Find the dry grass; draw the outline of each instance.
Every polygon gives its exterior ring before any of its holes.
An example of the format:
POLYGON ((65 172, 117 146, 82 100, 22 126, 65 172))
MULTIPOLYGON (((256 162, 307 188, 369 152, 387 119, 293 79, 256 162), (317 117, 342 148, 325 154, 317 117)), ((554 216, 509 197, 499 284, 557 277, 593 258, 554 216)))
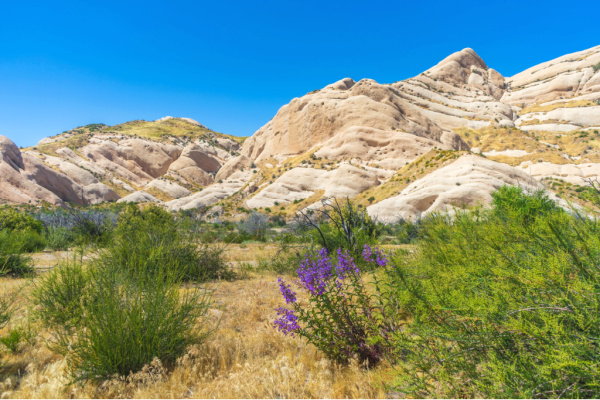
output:
POLYGON ((513 128, 486 127, 478 130, 460 129, 455 131, 472 147, 479 147, 482 152, 512 150, 523 150, 531 154, 520 157, 513 157, 502 155, 488 156, 489 159, 515 166, 527 161, 538 162, 545 161, 557 164, 575 164, 593 162, 600 162, 600 134, 593 130, 585 132, 577 131, 565 133, 548 132, 542 131, 529 132, 513 128), (575 160, 564 156, 573 157, 581 157, 581 159, 575 160))
POLYGON ((447 165, 453 162, 466 152, 433 149, 400 169, 388 180, 380 185, 370 188, 353 198, 354 203, 365 207, 383 200, 397 195, 410 184, 434 171, 447 165))
POLYGON ((571 101, 560 102, 549 104, 534 104, 530 106, 524 108, 520 110, 519 115, 523 115, 528 113, 539 112, 546 112, 551 111, 555 109, 563 108, 586 107, 598 105, 596 103, 588 100, 573 100, 571 101))
MULTIPOLYGON (((125 379, 117 379, 101 384, 69 385, 69 376, 65 359, 49 350, 45 343, 50 334, 43 330, 32 313, 28 298, 32 282, 24 279, 0 279, 0 294, 17 294, 18 309, 9 326, 0 331, 3 336, 11 327, 28 325, 35 334, 33 339, 16 354, 4 354, 0 364, 0 391, 2 398, 197 398, 382 398, 387 396, 383 383, 391 370, 387 365, 374 370, 366 370, 355 363, 348 366, 335 365, 328 361, 311 345, 302 340, 285 336, 272 328, 275 309, 283 304, 275 276, 263 275, 231 282, 212 282, 203 286, 214 291, 210 319, 215 331, 208 341, 191 349, 173 365, 164 366, 157 360, 140 372, 125 379)), ((247 262, 272 255, 276 249, 273 245, 248 244, 247 246, 229 246, 225 254, 230 261, 247 262)), ((36 257, 42 268, 53 263, 48 256, 36 257)), ((56 260, 66 255, 61 253, 54 255, 56 260)))

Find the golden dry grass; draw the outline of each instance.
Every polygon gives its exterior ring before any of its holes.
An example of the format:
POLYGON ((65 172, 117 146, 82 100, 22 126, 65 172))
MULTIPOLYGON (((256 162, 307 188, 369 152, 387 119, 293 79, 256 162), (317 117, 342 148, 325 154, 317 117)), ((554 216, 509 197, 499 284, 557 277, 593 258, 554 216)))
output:
MULTIPOLYGON (((355 363, 345 366, 333 364, 323 357, 314 347, 299 339, 285 336, 272 327, 276 308, 283 305, 275 275, 255 275, 249 278, 230 282, 211 282, 202 286, 213 291, 213 307, 209 310, 210 322, 216 330, 205 343, 193 347, 172 366, 164 366, 157 360, 140 372, 129 377, 99 384, 70 385, 66 359, 46 348, 46 340, 51 336, 37 322, 28 299, 33 282, 26 279, 0 279, 0 295, 17 295, 16 302, 19 306, 9 325, 0 332, 1 336, 18 326, 27 326, 34 337, 15 354, 4 353, 0 362, 0 392, 2 398, 268 398, 386 398, 384 382, 391 372, 390 366, 383 365, 374 370, 367 370, 355 363)), ((249 244, 245 246, 234 245, 227 248, 226 257, 233 262, 253 262, 259 257, 268 257, 276 251, 275 245, 249 244)), ((69 255, 65 253, 34 257, 40 267, 44 268, 69 255)))
POLYGON ((589 100, 572 100, 570 101, 558 102, 550 104, 534 104, 530 106, 524 108, 520 110, 519 114, 522 115, 527 113, 538 112, 546 112, 551 111, 555 109, 562 108, 587 107, 598 105, 594 102, 589 100))
POLYGON ((576 164, 594 162, 600 162, 600 134, 595 131, 578 131, 562 133, 539 131, 529 132, 513 128, 486 127, 477 130, 465 129, 459 129, 455 131, 472 147, 478 147, 482 152, 512 150, 523 150, 531 154, 520 157, 514 157, 503 155, 488 156, 489 159, 515 166, 527 161, 538 162, 544 161, 556 164, 576 164), (569 157, 582 157, 579 159, 573 159, 569 157))

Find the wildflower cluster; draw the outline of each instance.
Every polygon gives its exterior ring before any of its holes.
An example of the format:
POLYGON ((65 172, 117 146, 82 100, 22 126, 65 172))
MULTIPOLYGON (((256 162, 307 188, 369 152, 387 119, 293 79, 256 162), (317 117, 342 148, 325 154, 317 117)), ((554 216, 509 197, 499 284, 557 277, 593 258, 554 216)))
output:
MULTIPOLYGON (((278 316, 273 326, 285 334, 302 336, 315 345, 332 359, 344 362, 356 355, 362 363, 374 364, 380 361, 385 351, 385 340, 389 328, 382 312, 385 308, 380 303, 380 297, 371 295, 361 277, 360 270, 347 250, 338 249, 333 259, 325 248, 314 257, 307 254, 297 270, 298 279, 294 282, 308 297, 308 302, 299 301, 290 285, 280 278, 279 282, 280 290, 286 302, 292 308, 280 308, 276 311, 278 316)), ((389 262, 387 255, 377 248, 372 249, 366 244, 362 253, 365 263, 381 267, 387 266, 389 262)))
POLYGON ((389 264, 389 260, 386 254, 376 246, 373 250, 370 246, 366 245, 365 244, 362 254, 365 261, 370 262, 376 263, 380 267, 384 267, 389 264))

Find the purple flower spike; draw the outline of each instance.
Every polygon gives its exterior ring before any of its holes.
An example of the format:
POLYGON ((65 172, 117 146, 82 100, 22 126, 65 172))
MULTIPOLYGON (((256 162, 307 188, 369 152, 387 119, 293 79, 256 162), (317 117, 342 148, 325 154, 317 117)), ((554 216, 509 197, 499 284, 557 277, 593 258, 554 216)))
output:
POLYGON ((378 266, 383 267, 388 266, 389 260, 385 252, 376 247, 372 250, 369 245, 365 245, 363 249, 363 257, 365 261, 370 262, 375 262, 378 266))
POLYGON ((280 287, 281 292, 284 297, 287 304, 295 303, 296 301, 296 293, 291 290, 291 286, 290 285, 286 285, 285 281, 281 278, 278 278, 278 282, 280 287))
POLYGON ((298 317, 294 313, 294 311, 287 309, 283 308, 279 308, 277 311, 278 318, 274 321, 274 327, 285 334, 285 335, 290 334, 294 337, 294 332, 300 329, 298 322, 298 317))
POLYGON ((322 249, 316 262, 311 259, 308 255, 306 257, 301 263, 297 271, 299 278, 299 283, 308 291, 313 295, 319 295, 323 294, 327 283, 332 275, 332 266, 326 249, 322 249))
POLYGON ((340 249, 338 249, 338 264, 336 267, 336 272, 339 279, 342 280, 346 277, 348 273, 352 272, 356 275, 358 275, 360 271, 356 265, 353 258, 349 255, 348 250, 343 251, 340 249))
POLYGON ((364 260, 368 262, 372 262, 374 261, 372 258, 372 251, 369 245, 365 244, 363 248, 363 252, 362 253, 364 260))

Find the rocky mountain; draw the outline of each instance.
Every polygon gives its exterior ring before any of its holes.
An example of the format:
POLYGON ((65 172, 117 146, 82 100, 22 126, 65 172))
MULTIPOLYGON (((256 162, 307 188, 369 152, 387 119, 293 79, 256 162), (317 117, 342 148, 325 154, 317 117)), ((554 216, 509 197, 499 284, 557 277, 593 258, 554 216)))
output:
POLYGON ((519 184, 528 188, 545 188, 577 201, 586 178, 599 176, 600 166, 600 46, 546 62, 507 79, 486 64, 471 48, 452 54, 415 78, 383 85, 367 78, 357 82, 348 77, 289 102, 272 119, 247 140, 214 132, 191 119, 166 117, 156 121, 134 121, 114 126, 92 124, 41 141, 37 146, 21 151, 6 138, 1 137, 0 197, 9 203, 92 204, 104 201, 160 202, 172 210, 204 208, 219 204, 219 209, 232 216, 241 208, 288 215, 307 207, 318 207, 324 197, 352 197, 381 220, 415 217, 436 210, 488 202, 492 191, 504 184, 519 184))

